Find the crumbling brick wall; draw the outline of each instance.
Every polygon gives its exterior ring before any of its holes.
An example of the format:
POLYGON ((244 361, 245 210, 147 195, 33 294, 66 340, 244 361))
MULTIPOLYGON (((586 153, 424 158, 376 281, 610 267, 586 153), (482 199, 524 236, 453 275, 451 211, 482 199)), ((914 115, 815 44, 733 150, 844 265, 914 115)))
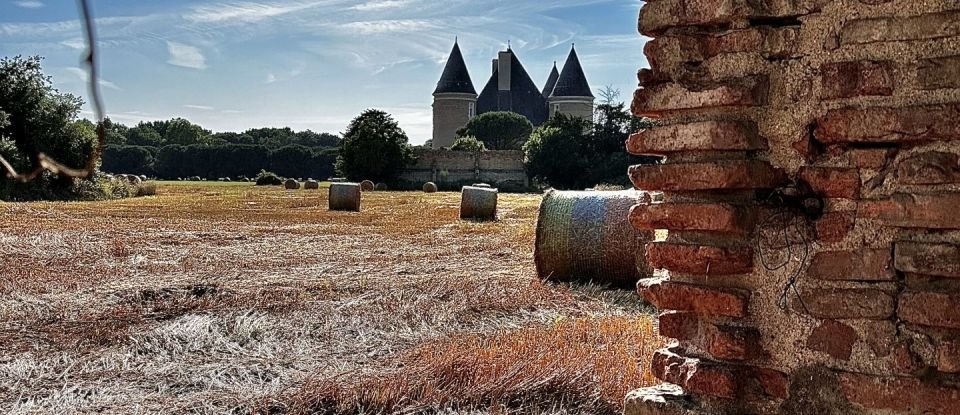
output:
POLYGON ((631 224, 640 229, 668 229, 669 237, 646 247, 647 261, 663 275, 640 283, 639 293, 661 310, 659 332, 679 342, 656 355, 651 368, 659 379, 684 389, 659 388, 634 392, 627 398, 627 414, 719 413, 852 414, 895 413, 960 414, 960 0, 646 0, 640 15, 639 30, 653 39, 644 47, 651 68, 641 69, 633 106, 635 114, 657 118, 658 126, 632 136, 626 145, 630 153, 664 155, 664 164, 631 168, 630 177, 639 189, 664 192, 663 202, 638 205, 631 211, 631 224))

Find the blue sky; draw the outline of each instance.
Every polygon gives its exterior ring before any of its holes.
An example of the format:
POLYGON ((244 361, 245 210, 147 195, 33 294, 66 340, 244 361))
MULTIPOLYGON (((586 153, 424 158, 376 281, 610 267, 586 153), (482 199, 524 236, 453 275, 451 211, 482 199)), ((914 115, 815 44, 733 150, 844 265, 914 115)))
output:
MULTIPOLYGON (((455 37, 459 40, 478 91, 490 76, 490 62, 509 40, 535 82, 543 85, 554 60, 561 65, 574 41, 593 90, 609 85, 621 90, 625 102, 632 95, 637 68, 647 65, 641 50, 645 39, 636 33, 636 17, 641 3, 637 0, 288 0, 242 1, 202 0, 94 0, 102 55, 102 87, 110 117, 125 124, 182 116, 215 131, 236 131, 263 126, 280 126, 334 133, 342 132, 350 120, 365 108, 380 108, 393 114, 415 144, 430 138, 432 93, 455 37)), ((0 55, 44 55, 45 69, 60 90, 85 96, 84 72, 79 69, 84 46, 75 0, 0 0, 0 55)))

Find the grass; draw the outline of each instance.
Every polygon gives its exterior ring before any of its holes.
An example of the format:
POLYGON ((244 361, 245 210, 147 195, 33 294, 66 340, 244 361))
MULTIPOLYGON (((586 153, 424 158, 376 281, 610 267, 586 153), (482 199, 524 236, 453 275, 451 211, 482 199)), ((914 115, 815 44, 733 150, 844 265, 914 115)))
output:
POLYGON ((328 212, 325 192, 256 187, 245 183, 158 183, 156 196, 94 203, 0 204, 0 407, 6 413, 376 413, 432 411, 519 413, 567 412, 616 413, 627 390, 653 383, 645 368, 652 353, 663 342, 653 334, 650 317, 632 293, 589 287, 545 284, 536 279, 531 255, 538 195, 501 195, 500 221, 493 223, 462 222, 457 219, 458 193, 379 192, 364 194, 363 213, 328 212))

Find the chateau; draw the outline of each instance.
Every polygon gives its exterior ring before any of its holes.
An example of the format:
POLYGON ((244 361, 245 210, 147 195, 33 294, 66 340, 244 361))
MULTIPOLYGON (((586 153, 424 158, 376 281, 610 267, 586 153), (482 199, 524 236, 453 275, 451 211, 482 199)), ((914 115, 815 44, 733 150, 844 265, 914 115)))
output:
POLYGON ((456 139, 456 131, 463 127, 473 116, 494 111, 510 111, 526 116, 535 127, 558 113, 562 113, 592 119, 594 105, 594 98, 575 49, 572 47, 562 71, 558 71, 555 63, 542 91, 537 87, 511 48, 500 52, 492 64, 492 74, 478 97, 457 41, 453 48, 434 93, 432 142, 435 149, 452 146, 456 139))

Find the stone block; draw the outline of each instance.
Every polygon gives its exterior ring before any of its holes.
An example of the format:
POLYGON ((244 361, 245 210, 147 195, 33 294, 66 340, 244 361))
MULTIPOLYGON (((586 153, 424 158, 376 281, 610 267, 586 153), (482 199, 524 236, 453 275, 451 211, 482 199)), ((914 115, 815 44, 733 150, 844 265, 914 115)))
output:
POLYGON ((673 282, 660 279, 642 280, 638 285, 638 290, 641 296, 660 310, 690 311, 703 316, 716 316, 738 318, 746 317, 748 313, 749 292, 739 290, 709 287, 673 282))
POLYGON ((892 281, 897 278, 893 264, 893 253, 891 249, 860 249, 847 251, 827 251, 817 253, 813 258, 806 274, 816 279, 842 281, 892 281))

